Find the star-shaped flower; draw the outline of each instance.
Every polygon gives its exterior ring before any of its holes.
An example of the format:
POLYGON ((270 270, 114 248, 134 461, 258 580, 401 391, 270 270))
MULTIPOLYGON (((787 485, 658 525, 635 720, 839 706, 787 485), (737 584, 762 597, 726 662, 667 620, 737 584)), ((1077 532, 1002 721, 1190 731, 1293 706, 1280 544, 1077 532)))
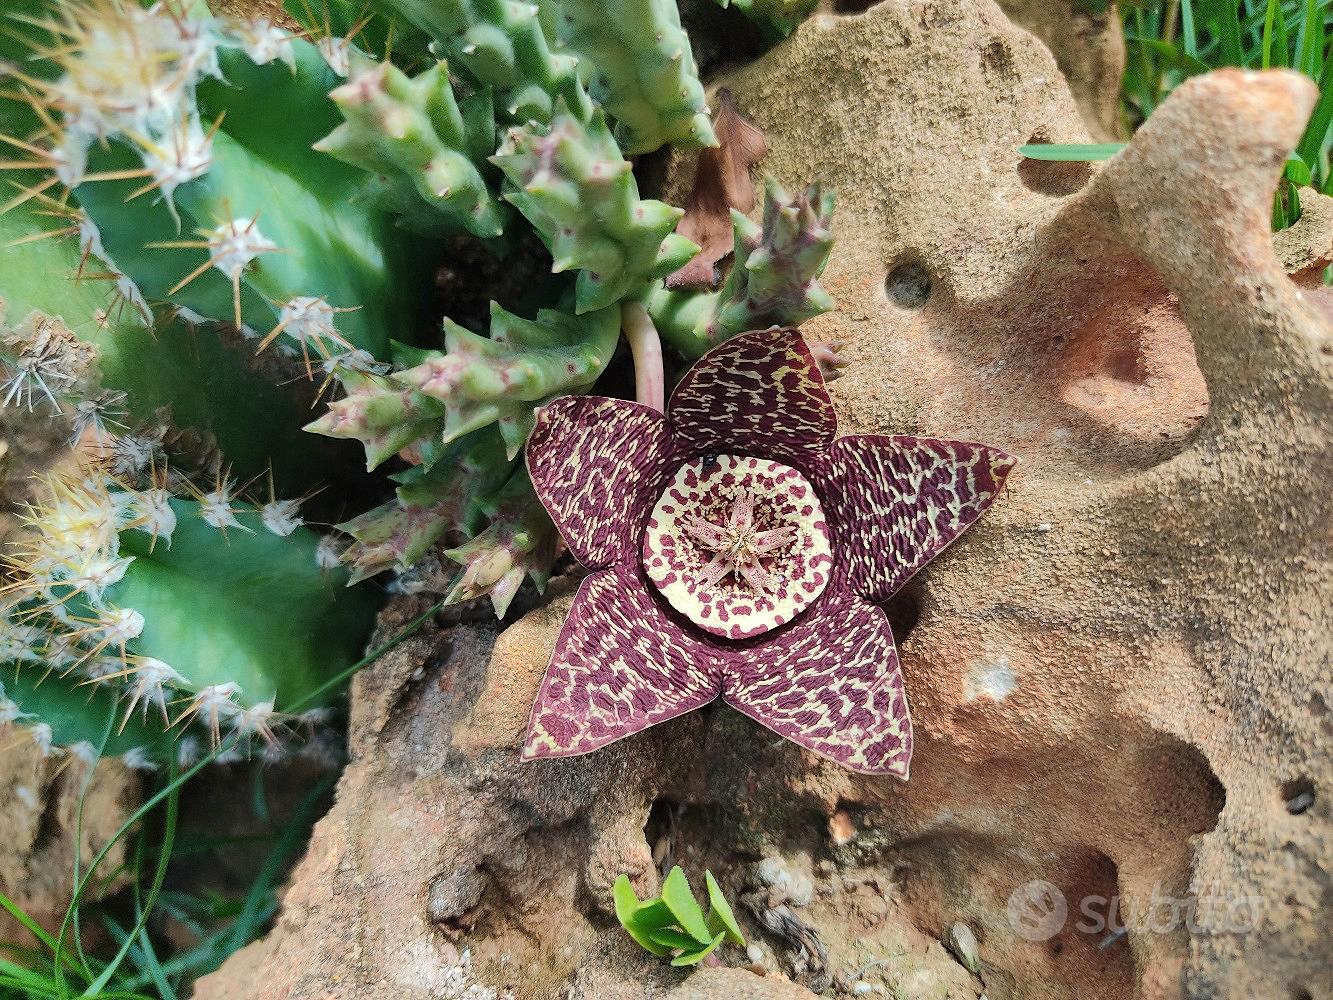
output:
POLYGON ((523 753, 529 759, 583 754, 707 704, 718 697, 789 740, 858 772, 907 777, 912 747, 911 725, 896 650, 881 604, 966 529, 996 498, 1016 459, 986 445, 902 436, 858 435, 836 439, 836 416, 816 361, 798 331, 773 328, 735 337, 706 354, 677 385, 665 415, 639 403, 591 396, 561 397, 539 410, 526 455, 533 486, 577 559, 592 571, 576 595, 533 708, 523 753))

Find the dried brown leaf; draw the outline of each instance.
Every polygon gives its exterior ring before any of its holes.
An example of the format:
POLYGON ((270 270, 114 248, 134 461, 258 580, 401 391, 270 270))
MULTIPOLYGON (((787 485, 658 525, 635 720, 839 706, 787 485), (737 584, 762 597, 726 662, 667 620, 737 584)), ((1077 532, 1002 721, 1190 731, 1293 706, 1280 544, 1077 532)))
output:
POLYGON ((732 209, 748 213, 756 204, 756 192, 749 170, 767 154, 768 146, 762 132, 738 113, 729 90, 723 89, 717 93, 717 110, 713 122, 718 145, 700 151, 692 188, 676 231, 701 247, 700 253, 687 264, 666 278, 667 288, 710 286, 716 284, 716 265, 733 250, 734 235, 730 214, 732 209))

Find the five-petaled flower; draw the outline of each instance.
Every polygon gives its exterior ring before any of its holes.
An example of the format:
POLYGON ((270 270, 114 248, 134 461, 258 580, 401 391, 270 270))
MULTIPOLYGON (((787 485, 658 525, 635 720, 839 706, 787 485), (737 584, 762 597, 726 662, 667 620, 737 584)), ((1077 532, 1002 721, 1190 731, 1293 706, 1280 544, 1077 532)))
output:
POLYGON ((533 708, 523 752, 526 759, 582 754, 707 704, 718 697, 789 740, 861 773, 908 775, 913 737, 897 654, 888 621, 879 607, 993 503, 1016 459, 996 449, 979 444, 900 436, 860 435, 836 438, 836 416, 816 362, 798 331, 775 328, 734 337, 705 355, 677 385, 665 415, 639 403, 589 396, 559 398, 539 411, 526 456, 533 485, 576 558, 591 571, 576 595, 533 708))

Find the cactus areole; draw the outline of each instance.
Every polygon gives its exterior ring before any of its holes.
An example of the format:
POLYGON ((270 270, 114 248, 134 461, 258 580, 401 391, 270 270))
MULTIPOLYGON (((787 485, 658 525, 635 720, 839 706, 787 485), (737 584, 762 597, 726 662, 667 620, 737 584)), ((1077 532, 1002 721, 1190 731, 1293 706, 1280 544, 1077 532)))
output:
POLYGON ((528 759, 582 754, 707 704, 718 697, 789 740, 858 772, 908 777, 912 745, 911 725, 894 640, 881 604, 979 517, 998 495, 1016 459, 986 445, 904 436, 856 435, 837 439, 834 409, 810 349, 796 330, 774 328, 737 336, 706 354, 680 381, 664 414, 634 402, 588 396, 559 398, 539 410, 526 452, 533 486, 576 558, 592 571, 576 595, 532 711, 522 755, 528 759))

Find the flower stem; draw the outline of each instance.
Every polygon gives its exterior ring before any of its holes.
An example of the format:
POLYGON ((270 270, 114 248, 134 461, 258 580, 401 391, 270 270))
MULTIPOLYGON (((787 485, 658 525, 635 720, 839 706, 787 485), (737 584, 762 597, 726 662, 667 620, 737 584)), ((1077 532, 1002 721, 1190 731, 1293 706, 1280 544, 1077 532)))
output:
POLYGON ((660 338, 657 330, 643 305, 638 302, 626 302, 622 308, 622 328, 631 349, 635 370, 636 395, 637 401, 660 412, 664 410, 665 399, 663 358, 660 338))

